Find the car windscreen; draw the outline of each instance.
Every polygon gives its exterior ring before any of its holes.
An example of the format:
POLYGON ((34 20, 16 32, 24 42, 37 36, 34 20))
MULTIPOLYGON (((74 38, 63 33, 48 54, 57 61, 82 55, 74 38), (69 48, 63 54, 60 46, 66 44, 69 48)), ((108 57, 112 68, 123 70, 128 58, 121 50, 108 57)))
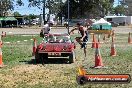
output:
POLYGON ((51 43, 70 43, 71 41, 69 36, 55 36, 53 35, 48 37, 48 42, 51 43))

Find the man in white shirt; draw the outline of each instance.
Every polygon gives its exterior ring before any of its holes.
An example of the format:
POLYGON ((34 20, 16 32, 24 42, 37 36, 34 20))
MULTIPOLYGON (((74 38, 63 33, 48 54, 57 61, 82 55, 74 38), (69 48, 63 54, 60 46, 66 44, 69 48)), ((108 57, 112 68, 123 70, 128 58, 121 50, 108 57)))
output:
POLYGON ((44 37, 47 33, 48 35, 51 28, 53 25, 53 23, 51 22, 47 22, 49 23, 45 24, 41 30, 40 35, 40 37, 44 37))

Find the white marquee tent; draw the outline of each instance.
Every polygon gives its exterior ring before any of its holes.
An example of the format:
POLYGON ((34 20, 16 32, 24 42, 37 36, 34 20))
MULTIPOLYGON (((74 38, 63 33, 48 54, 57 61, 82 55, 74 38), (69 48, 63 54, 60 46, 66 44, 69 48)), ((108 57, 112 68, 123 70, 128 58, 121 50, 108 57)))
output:
POLYGON ((102 24, 106 25, 110 25, 112 24, 108 22, 102 18, 101 19, 97 21, 94 23, 92 24, 95 25, 104 25, 102 24))

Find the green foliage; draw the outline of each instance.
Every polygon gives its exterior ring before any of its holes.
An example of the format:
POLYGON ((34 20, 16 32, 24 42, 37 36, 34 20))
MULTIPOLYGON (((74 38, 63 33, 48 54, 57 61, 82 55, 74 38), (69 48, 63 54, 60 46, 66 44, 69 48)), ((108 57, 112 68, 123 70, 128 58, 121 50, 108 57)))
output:
MULTIPOLYGON (((44 0, 46 1, 42 0, 29 0, 29 7, 38 7, 38 8, 43 10, 45 8, 49 9, 48 20, 50 18, 50 14, 55 14, 56 15, 61 13, 61 9, 64 3, 63 4, 62 0, 44 0)), ((42 13, 45 14, 45 12, 42 13)))
POLYGON ((20 0, 0 0, 0 16, 6 16, 7 11, 10 10, 14 10, 14 2, 18 3, 16 4, 20 6, 24 5, 22 1, 20 0))
MULTIPOLYGON (((90 17, 91 15, 94 16, 107 15, 109 11, 110 12, 113 13, 112 9, 114 0, 69 0, 70 6, 70 18, 77 18, 90 17)), ((49 14, 53 14, 57 15, 57 13, 60 18, 63 16, 66 18, 67 18, 67 1, 65 2, 62 1, 64 0, 29 0, 29 7, 33 6, 34 7, 38 7, 40 9, 45 9, 43 8, 42 8, 45 1, 45 8, 48 8, 49 10, 49 14)), ((1 0, 0 2, 4 3, 2 4, 0 4, 1 10, 1 11, 5 12, 3 11, 8 11, 9 9, 13 10, 14 7, 13 4, 15 1, 13 0, 1 0), (4 4, 5 3, 7 4, 4 4)), ((124 9, 121 7, 116 7, 114 13, 118 14, 116 13, 120 14, 124 13, 124 9), (119 10, 117 9, 122 8, 119 10)), ((21 1, 23 0, 16 0, 17 5, 21 6, 25 4, 21 1)), ((31 19, 33 17, 32 15, 31 19)))
POLYGON ((25 4, 21 1, 23 0, 18 0, 16 1, 17 5, 22 6, 25 4))
POLYGON ((32 14, 28 14, 30 15, 26 15, 25 14, 24 19, 28 20, 32 20, 38 17, 39 16, 32 14))
MULTIPOLYGON (((110 12, 113 5, 113 2, 115 1, 111 0, 82 0, 84 1, 80 0, 69 0, 70 6, 70 18, 77 18, 90 17, 91 15, 96 16, 98 16, 103 15, 103 16, 108 14, 108 12, 110 12)), ((62 11, 65 16, 66 19, 67 17, 67 1, 63 7, 62 11)))
POLYGON ((33 14, 29 14, 29 19, 33 19, 37 18, 37 16, 33 14))
POLYGON ((123 5, 119 5, 115 7, 114 10, 115 14, 118 15, 124 15, 125 13, 125 7, 123 5))
POLYGON ((21 14, 20 13, 16 11, 16 12, 13 13, 15 17, 16 16, 21 16, 21 14))
MULTIPOLYGON (((112 11, 112 9, 114 0, 69 0, 70 8, 70 18, 79 18, 90 17, 91 15, 93 16, 97 16, 104 15, 102 16, 109 14, 107 13, 112 11)), ((67 0, 66 1, 66 2, 61 1, 63 0, 44 0, 46 1, 42 0, 29 0, 29 7, 33 6, 34 7, 38 7, 40 9, 48 8, 49 10, 49 14, 54 14, 60 17, 60 19, 63 15, 66 19, 67 17, 67 12, 68 14, 67 10, 68 12, 67 8, 68 10, 67 4, 67 0), (45 4, 44 8, 41 7, 43 7, 44 3, 45 3, 45 4)), ((42 13, 45 14, 45 13, 46 12, 42 13)), ((49 18, 49 15, 48 16, 49 18)))
MULTIPOLYGON (((11 65, 17 63, 15 64, 19 63, 20 60, 25 60, 30 57, 32 56, 32 48, 33 40, 29 40, 32 39, 32 36, 26 36, 16 35, 14 36, 9 36, 2 38, 3 42, 10 42, 10 44, 7 44, 5 43, 2 49, 3 51, 3 58, 4 58, 3 60, 5 64, 7 64, 11 65), (28 40, 27 42, 23 40, 28 40), (20 43, 16 42, 19 41, 20 41, 20 43), (26 52, 23 52, 24 51, 26 52)), ((33 37, 37 39, 37 44, 39 44, 42 40, 43 39, 38 36, 40 35, 37 35, 33 37)))
POLYGON ((29 5, 27 6, 32 7, 36 7, 41 8, 41 4, 42 4, 44 0, 29 0, 29 5))
POLYGON ((13 1, 11 0, 0 0, 0 16, 6 16, 7 11, 9 10, 13 10, 14 9, 13 5, 13 1))
POLYGON ((11 9, 12 11, 13 7, 13 1, 11 0, 0 0, 0 9, 3 10, 7 11, 7 10, 11 9))

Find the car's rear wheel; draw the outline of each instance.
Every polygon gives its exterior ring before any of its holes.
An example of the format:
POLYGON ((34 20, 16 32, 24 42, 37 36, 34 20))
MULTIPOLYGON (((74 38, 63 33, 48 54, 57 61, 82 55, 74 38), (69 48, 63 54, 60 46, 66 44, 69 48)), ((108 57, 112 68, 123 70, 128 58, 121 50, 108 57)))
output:
POLYGON ((76 58, 75 53, 75 51, 72 51, 69 55, 69 63, 74 63, 76 58))
POLYGON ((42 54, 41 58, 42 60, 42 64, 44 64, 48 63, 48 54, 42 54))
POLYGON ((43 63, 48 63, 48 54, 38 53, 38 50, 36 50, 35 55, 35 61, 36 63, 40 63, 45 64, 43 63))
POLYGON ((40 63, 41 59, 40 61, 40 54, 38 53, 38 49, 36 49, 35 56, 35 61, 36 63, 40 63))

